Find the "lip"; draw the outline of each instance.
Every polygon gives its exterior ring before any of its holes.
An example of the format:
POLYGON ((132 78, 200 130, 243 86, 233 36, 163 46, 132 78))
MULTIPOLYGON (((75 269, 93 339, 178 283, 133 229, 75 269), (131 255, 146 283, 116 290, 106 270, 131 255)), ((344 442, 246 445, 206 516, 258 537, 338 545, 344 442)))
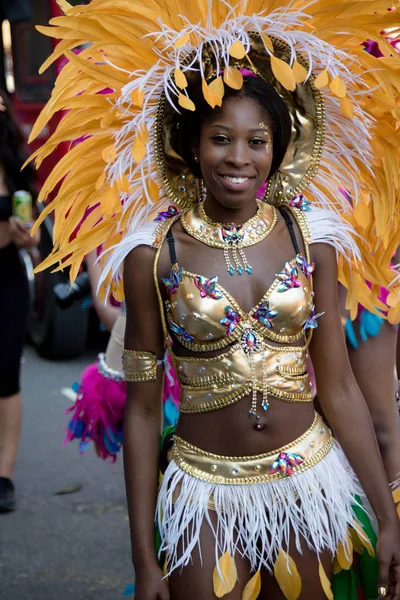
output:
POLYGON ((240 192, 248 190, 253 184, 255 177, 250 177, 246 175, 230 174, 216 174, 225 188, 226 189, 232 192, 240 192), (234 183, 225 178, 227 177, 234 177, 238 178, 247 177, 246 181, 239 183, 234 183))

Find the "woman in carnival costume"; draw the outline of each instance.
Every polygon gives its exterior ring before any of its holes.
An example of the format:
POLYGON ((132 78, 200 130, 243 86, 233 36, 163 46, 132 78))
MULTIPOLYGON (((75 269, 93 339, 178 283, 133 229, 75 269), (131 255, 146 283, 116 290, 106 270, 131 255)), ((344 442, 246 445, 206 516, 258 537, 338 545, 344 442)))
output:
POLYGON ((375 293, 377 283, 389 286, 393 277, 389 267, 398 219, 400 181, 397 175, 399 62, 383 39, 384 63, 365 53, 361 42, 398 22, 398 13, 379 0, 280 4, 254 0, 233 7, 229 2, 187 3, 94 0, 87 7, 74 7, 60 0, 66 14, 41 31, 62 40, 50 61, 63 52, 70 60, 57 80, 53 96, 32 132, 35 137, 56 110, 70 110, 51 140, 35 155, 39 162, 60 142, 84 131, 89 137, 60 162, 42 189, 43 199, 62 178, 59 194, 46 211, 56 210, 55 249, 42 266, 70 266, 73 279, 86 252, 104 242, 110 255, 103 274, 104 288, 119 293, 122 287, 120 268, 123 261, 127 310, 124 367, 128 388, 125 452, 126 475, 138 600, 227 597, 231 599, 332 598, 331 572, 350 567, 354 549, 373 551, 358 517, 358 498, 368 497, 378 521, 379 595, 400 599, 400 528, 367 408, 348 364, 337 299, 337 261, 351 309, 361 301, 371 311, 383 308, 375 293), (169 463, 157 494, 164 348, 169 347, 181 386, 180 417, 169 463), (313 408, 313 396, 305 365, 308 351, 313 361, 321 404, 338 442, 313 408), (168 582, 158 565, 153 532, 156 511, 168 582), (70 230, 89 205, 97 205, 72 244, 68 241, 70 230), (369 229, 358 237, 357 208, 369 217, 369 229), (70 51, 84 40, 90 44, 78 57, 70 51), (339 188, 349 190, 355 209, 340 195, 339 188), (264 201, 256 202, 256 192, 267 181, 264 201), (106 86, 116 91, 108 97, 97 93, 106 86))

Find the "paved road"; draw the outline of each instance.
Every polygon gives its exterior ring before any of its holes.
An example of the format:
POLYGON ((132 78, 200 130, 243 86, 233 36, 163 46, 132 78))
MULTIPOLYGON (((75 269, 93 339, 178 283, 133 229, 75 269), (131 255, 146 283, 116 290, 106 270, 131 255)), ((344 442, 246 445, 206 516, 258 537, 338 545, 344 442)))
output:
POLYGON ((71 403, 60 391, 62 387, 69 387, 86 365, 94 359, 94 351, 82 359, 66 362, 49 362, 39 358, 31 348, 27 348, 24 355, 23 390, 25 403, 23 429, 16 473, 16 483, 18 495, 18 510, 11 514, 0 514, 0 600, 112 600, 122 598, 123 589, 133 580, 130 562, 128 525, 124 493, 121 456, 115 465, 109 465, 97 458, 90 446, 82 458, 75 443, 62 449, 63 434, 67 419, 63 412, 71 403), (78 483, 84 484, 80 492, 67 495, 54 495, 55 491, 78 483))

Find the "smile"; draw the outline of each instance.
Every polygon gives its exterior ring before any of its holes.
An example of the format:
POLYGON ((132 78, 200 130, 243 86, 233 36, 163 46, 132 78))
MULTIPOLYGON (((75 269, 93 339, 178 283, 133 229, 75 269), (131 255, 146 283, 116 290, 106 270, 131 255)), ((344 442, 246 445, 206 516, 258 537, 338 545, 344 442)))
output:
POLYGON ((255 184, 253 182, 255 178, 247 176, 241 176, 223 175, 219 175, 221 183, 225 188, 231 192, 241 192, 245 191, 255 184))

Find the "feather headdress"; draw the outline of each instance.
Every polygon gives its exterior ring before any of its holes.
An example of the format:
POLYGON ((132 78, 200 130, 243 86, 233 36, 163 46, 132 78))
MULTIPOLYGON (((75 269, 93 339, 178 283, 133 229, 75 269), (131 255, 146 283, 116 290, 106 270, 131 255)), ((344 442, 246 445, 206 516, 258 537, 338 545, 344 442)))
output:
MULTIPOLYGON (((138 231, 170 203, 188 207, 197 195, 192 179, 183 164, 172 166, 163 125, 184 110, 196 110, 187 85, 194 77, 201 78, 204 98, 212 107, 221 105, 226 85, 237 90, 243 85, 242 67, 250 68, 269 80, 288 105, 294 126, 305 123, 308 129, 300 137, 302 147, 291 147, 277 175, 267 186, 269 202, 288 202, 302 191, 313 205, 339 214, 348 228, 352 227, 359 250, 340 257, 340 277, 349 290, 349 306, 354 310, 359 300, 369 308, 383 308, 375 298, 376 285, 389 285, 394 278, 388 264, 399 242, 400 176, 397 153, 400 146, 400 59, 381 31, 390 28, 393 40, 400 34, 399 0, 388 9, 387 0, 292 0, 243 0, 237 3, 232 0, 92 0, 89 5, 73 7, 65 0, 58 1, 66 16, 54 18, 48 27, 37 27, 44 34, 61 40, 52 56, 43 64, 42 71, 63 54, 68 60, 57 79, 52 95, 33 129, 31 139, 36 137, 56 111, 68 111, 51 137, 33 156, 38 165, 62 142, 84 138, 55 167, 40 192, 42 202, 60 184, 56 198, 46 206, 35 226, 54 210, 54 250, 41 266, 69 267, 73 281, 86 254, 101 244, 108 250, 119 244, 126 232, 138 231), (377 42, 384 57, 378 58, 365 51, 365 40, 377 42), (364 282, 367 278, 373 285, 372 291, 364 282)), ((121 298, 121 280, 108 269, 104 276, 105 287, 121 298)))

